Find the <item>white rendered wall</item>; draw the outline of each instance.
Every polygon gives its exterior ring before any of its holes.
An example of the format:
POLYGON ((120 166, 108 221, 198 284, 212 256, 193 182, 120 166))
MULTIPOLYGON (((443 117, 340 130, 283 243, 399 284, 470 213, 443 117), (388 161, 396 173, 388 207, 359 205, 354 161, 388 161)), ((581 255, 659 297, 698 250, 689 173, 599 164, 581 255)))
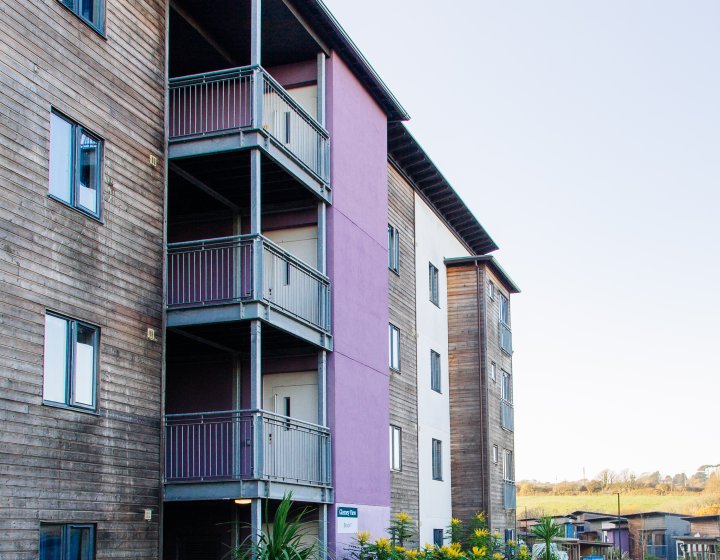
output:
POLYGON ((448 361, 447 275, 444 263, 445 258, 469 256, 469 252, 423 200, 415 193, 415 210, 417 338, 418 405, 419 499, 420 518, 419 523, 419 539, 421 545, 433 542, 433 529, 445 529, 450 523, 452 502, 451 493, 450 431, 448 361), (430 359, 430 350, 438 352, 441 357, 441 393, 431 390, 430 359), (442 441, 442 481, 432 480, 432 438, 442 441), (429 262, 439 270, 439 307, 430 301, 429 278, 429 262))

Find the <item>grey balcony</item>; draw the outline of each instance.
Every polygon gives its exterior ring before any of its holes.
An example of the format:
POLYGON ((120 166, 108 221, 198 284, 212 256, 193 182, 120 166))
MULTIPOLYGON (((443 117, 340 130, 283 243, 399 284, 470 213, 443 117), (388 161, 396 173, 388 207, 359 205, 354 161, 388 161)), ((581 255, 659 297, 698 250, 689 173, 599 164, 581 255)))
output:
POLYGON ((509 325, 502 321, 499 321, 499 342, 501 350, 509 354, 512 354, 512 333, 509 325))
POLYGON ((168 327, 177 327, 198 324, 217 323, 248 319, 262 319, 283 330, 324 348, 331 349, 330 329, 330 283, 327 277, 261 235, 243 235, 215 239, 169 244, 167 258, 167 293, 168 327))
POLYGON ((271 495, 281 496, 285 491, 292 489, 296 497, 316 501, 327 501, 331 494, 331 436, 328 428, 261 410, 235 410, 231 411, 166 415, 165 420, 165 461, 164 476, 166 500, 212 499, 246 497, 250 498, 271 495))
POLYGON ((258 147, 283 166, 298 179, 320 195, 327 197, 329 180, 329 136, 326 130, 285 91, 265 70, 258 66, 243 67, 170 79, 169 85, 169 157, 173 159, 216 152, 258 147))
POLYGON ((505 480, 503 483, 504 496, 504 509, 510 510, 512 509, 516 509, 516 489, 514 481, 505 480))
POLYGON ((509 402, 501 398, 501 427, 509 431, 514 431, 514 409, 512 403, 509 402))

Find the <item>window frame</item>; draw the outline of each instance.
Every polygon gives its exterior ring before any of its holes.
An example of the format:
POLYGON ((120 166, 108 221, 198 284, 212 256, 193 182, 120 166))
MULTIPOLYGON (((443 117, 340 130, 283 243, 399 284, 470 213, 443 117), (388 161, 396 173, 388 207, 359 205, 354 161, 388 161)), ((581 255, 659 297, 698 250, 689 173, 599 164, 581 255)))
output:
POLYGON ((497 381, 497 367, 496 362, 492 361, 490 365, 490 373, 489 375, 491 380, 496 383, 497 381))
POLYGON ((513 451, 508 449, 503 449, 503 480, 506 482, 515 482, 514 471, 514 464, 513 451))
POLYGON ((97 2, 99 13, 97 18, 98 24, 86 18, 81 14, 80 5, 81 0, 58 0, 59 3, 67 10, 97 33, 104 39, 106 39, 105 33, 106 13, 106 0, 97 0, 97 2))
POLYGON ((48 161, 48 196, 64 205, 80 212, 102 223, 103 209, 102 200, 104 165, 104 152, 105 142, 103 138, 63 113, 54 108, 51 110, 48 161), (70 142, 70 149, 71 155, 70 170, 69 201, 59 195, 52 192, 53 183, 52 168, 53 140, 52 127, 53 117, 59 118, 71 127, 70 142), (97 142, 97 157, 94 176, 97 187, 95 197, 97 211, 94 212, 82 205, 79 201, 79 189, 81 137, 84 135, 97 142))
POLYGON ((492 449, 492 458, 493 464, 498 464, 499 462, 499 448, 497 444, 493 444, 492 449))
POLYGON ((38 556, 39 560, 51 560, 49 554, 53 551, 45 551, 43 544, 43 529, 55 528, 58 527, 61 529, 60 538, 60 550, 62 559, 70 558, 71 534, 72 529, 88 529, 90 533, 90 548, 87 556, 82 560, 94 560, 96 556, 96 538, 97 528, 95 523, 67 523, 41 522, 38 529, 39 535, 39 554, 38 556), (48 555, 44 557, 44 553, 48 555))
POLYGON ((439 272, 438 268, 434 266, 433 262, 429 262, 429 301, 438 307, 440 307, 439 280, 439 272))
POLYGON ((437 352, 431 349, 430 352, 430 386, 432 390, 438 393, 442 393, 442 368, 441 355, 437 352))
POLYGON ((442 441, 434 438, 432 438, 431 450, 432 452, 432 479, 436 481, 443 481, 442 448, 442 441))
POLYGON ((438 547, 442 547, 444 543, 445 535, 444 529, 440 528, 433 528, 433 544, 438 547))
POLYGON ((512 405, 513 403, 513 395, 512 378, 512 374, 503 369, 501 369, 502 382, 501 383, 501 397, 502 401, 512 405))
POLYGON ((399 372, 401 371, 401 336, 399 328, 391 323, 389 323, 389 368, 394 371, 399 372), (394 342, 395 340, 394 333, 397 333, 397 348, 395 348, 394 342))
POLYGON ((496 290, 495 285, 492 281, 488 281, 488 295, 490 300, 493 301, 496 299, 495 292, 496 290))
POLYGON ((388 269, 390 270, 399 276, 400 268, 400 260, 399 231, 397 227, 388 224, 388 269))
POLYGON ((71 318, 48 310, 45 314, 45 326, 43 346, 43 391, 42 400, 43 404, 88 412, 97 412, 97 392, 99 368, 100 328, 87 322, 71 318), (45 394, 47 379, 47 370, 48 334, 47 317, 52 317, 66 322, 65 343, 64 386, 64 401, 58 401, 47 398, 45 394), (92 346, 93 350, 92 371, 90 376, 91 382, 92 406, 81 402, 76 399, 77 375, 77 340, 78 326, 92 330, 92 346))
POLYGON ((510 313, 510 299, 501 292, 499 294, 499 321, 509 327, 511 326, 510 313))
POLYGON ((402 428, 394 425, 390 425, 390 469, 394 472, 402 472, 402 428), (397 463, 394 461, 397 454, 397 463))

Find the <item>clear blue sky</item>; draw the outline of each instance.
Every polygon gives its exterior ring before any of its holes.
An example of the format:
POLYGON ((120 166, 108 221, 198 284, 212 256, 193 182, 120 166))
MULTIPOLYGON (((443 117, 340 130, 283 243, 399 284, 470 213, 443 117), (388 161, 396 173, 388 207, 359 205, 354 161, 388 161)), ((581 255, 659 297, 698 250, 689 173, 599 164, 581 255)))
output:
POLYGON ((517 477, 552 481, 594 475, 603 468, 692 473, 699 464, 720 462, 720 4, 717 0, 454 0, 325 0, 332 11, 411 115, 410 129, 501 247, 496 255, 524 292, 513 299, 517 477))

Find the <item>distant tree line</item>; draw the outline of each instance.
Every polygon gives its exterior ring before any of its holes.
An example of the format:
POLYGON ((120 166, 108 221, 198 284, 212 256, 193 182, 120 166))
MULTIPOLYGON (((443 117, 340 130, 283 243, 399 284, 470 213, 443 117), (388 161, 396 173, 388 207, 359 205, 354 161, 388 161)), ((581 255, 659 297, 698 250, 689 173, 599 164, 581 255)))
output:
POLYGON ((701 493, 706 494, 710 497, 717 497, 720 504, 720 465, 703 465, 693 474, 689 477, 684 473, 664 476, 658 471, 638 475, 628 469, 617 472, 610 469, 605 469, 592 479, 585 479, 573 481, 565 481, 553 483, 533 481, 519 481, 518 486, 518 494, 523 495, 581 495, 614 492, 663 495, 681 493, 701 493))

